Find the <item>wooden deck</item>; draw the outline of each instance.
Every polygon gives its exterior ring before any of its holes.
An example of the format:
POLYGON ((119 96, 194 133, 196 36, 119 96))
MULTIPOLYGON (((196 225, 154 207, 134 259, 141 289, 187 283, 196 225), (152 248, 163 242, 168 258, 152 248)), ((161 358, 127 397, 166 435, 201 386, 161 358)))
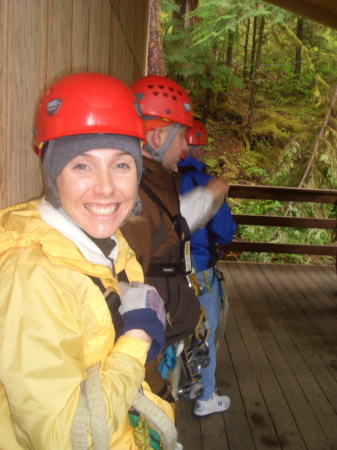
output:
POLYGON ((177 402, 177 425, 179 432, 179 440, 186 450, 200 450, 303 449, 318 450, 337 449, 337 275, 334 267, 240 263, 220 263, 225 274, 230 306, 226 327, 225 338, 218 354, 217 377, 219 392, 231 396, 231 406, 227 412, 200 420, 193 417, 192 412, 194 402, 177 402))

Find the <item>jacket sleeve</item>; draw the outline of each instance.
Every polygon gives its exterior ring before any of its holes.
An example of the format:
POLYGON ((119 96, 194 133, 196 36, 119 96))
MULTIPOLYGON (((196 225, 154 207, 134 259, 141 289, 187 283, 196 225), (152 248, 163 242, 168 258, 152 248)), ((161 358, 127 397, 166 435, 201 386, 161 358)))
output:
POLYGON ((131 402, 144 377, 144 367, 147 343, 122 335, 114 346, 114 332, 108 309, 98 288, 85 275, 67 268, 53 265, 42 255, 38 264, 27 257, 14 262, 14 267, 2 271, 0 281, 1 300, 0 305, 0 378, 4 386, 16 438, 23 449, 71 449, 71 431, 72 421, 79 398, 81 382, 86 378, 86 368, 101 363, 100 375, 102 391, 108 422, 110 441, 130 431, 127 415, 131 402))
POLYGON ((203 187, 196 187, 196 188, 183 195, 179 196, 180 203, 180 207, 181 215, 185 218, 190 229, 192 233, 205 226, 218 210, 213 207, 213 196, 208 190, 203 187))
POLYGON ((230 242, 233 238, 236 228, 236 224, 233 219, 231 214, 230 209, 227 203, 223 203, 223 204, 218 211, 210 221, 207 228, 212 235, 215 241, 220 244, 226 244, 230 242))

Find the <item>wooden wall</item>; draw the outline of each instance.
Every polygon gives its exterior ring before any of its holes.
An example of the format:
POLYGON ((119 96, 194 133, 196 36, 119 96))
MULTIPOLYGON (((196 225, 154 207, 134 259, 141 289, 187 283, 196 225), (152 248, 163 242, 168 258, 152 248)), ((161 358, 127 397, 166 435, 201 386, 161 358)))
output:
POLYGON ((149 0, 0 0, 0 208, 20 202, 40 195, 42 191, 39 159, 32 150, 32 136, 35 110, 40 97, 48 85, 60 77, 70 73, 86 71, 98 72, 112 75, 129 84, 146 73, 149 6, 149 0))

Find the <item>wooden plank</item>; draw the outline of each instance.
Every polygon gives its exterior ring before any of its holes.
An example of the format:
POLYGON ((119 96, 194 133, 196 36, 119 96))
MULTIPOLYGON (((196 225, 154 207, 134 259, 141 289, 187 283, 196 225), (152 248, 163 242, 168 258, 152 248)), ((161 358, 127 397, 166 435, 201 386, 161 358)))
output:
POLYGON ((293 217, 271 216, 252 215, 236 214, 232 214, 233 218, 237 225, 244 225, 267 226, 277 226, 284 227, 305 228, 328 229, 334 229, 336 226, 336 219, 321 219, 302 217, 304 218, 293 217))
POLYGON ((124 5, 123 9, 120 9, 118 16, 120 25, 122 30, 123 38, 121 41, 121 52, 119 56, 119 61, 121 73, 123 74, 123 79, 126 84, 129 85, 132 83, 133 79, 132 69, 135 58, 132 52, 132 30, 136 19, 135 14, 135 10, 133 7, 133 0, 124 0, 124 5), (132 11, 132 14, 129 13, 132 11))
POLYGON ((88 72, 88 53, 89 31, 89 12, 90 0, 73 0, 72 32, 72 71, 73 73, 78 72, 88 72))
POLYGON ((135 56, 135 60, 133 64, 132 78, 132 82, 143 76, 147 74, 148 58, 148 47, 149 25, 149 0, 138 0, 136 5, 135 16, 136 20, 133 29, 132 37, 131 38, 133 55, 135 56), (139 39, 139 36, 142 36, 142 39, 139 39))
MULTIPOLYGON (((329 399, 337 405, 337 393, 335 390, 337 380, 336 363, 336 354, 337 326, 336 319, 331 320, 325 320, 325 317, 329 319, 329 314, 322 314, 322 304, 319 299, 319 293, 315 295, 315 284, 295 266, 290 269, 286 266, 279 266, 276 271, 279 277, 281 270, 284 278, 292 281, 293 285, 288 287, 291 291, 292 295, 298 306, 302 318, 301 323, 301 329, 307 337, 313 348, 326 367, 322 371, 321 366, 321 361, 314 359, 310 360, 314 362, 317 361, 317 373, 316 378, 320 380, 320 384, 329 399), (331 376, 326 376, 326 369, 329 371, 331 376)), ((275 266, 271 269, 275 272, 275 266)))
MULTIPOLYGON (((281 368, 283 379, 287 381, 288 389, 292 389, 295 393, 298 388, 298 383, 294 383, 292 371, 283 353, 280 349, 269 322, 260 311, 261 306, 260 302, 266 303, 268 309, 269 307, 269 301, 260 289, 256 290, 255 280, 251 273, 247 270, 247 266, 230 264, 228 268, 232 277, 235 282, 242 302, 252 323, 257 338, 253 340, 250 336, 247 336, 247 348, 255 370, 255 375, 259 384, 274 426, 282 447, 302 448, 306 448, 291 410, 284 396, 283 390, 277 373, 275 374, 275 368, 281 368)), ((278 333, 284 333, 287 335, 286 331, 281 327, 278 333)))
MULTIPOLYGON (((221 394, 225 394, 229 396, 231 401, 231 405, 224 415, 225 427, 227 438, 225 445, 228 443, 230 450, 254 449, 255 446, 250 427, 249 420, 245 411, 245 407, 236 373, 237 370, 232 359, 231 354, 240 341, 243 347, 241 334, 236 322, 230 304, 229 306, 228 317, 226 326, 225 339, 219 349, 217 357, 217 363, 216 376, 217 384, 221 394)), ((228 286, 229 303, 231 300, 231 287, 228 286)), ((218 449, 225 438, 225 433, 222 438, 218 440, 219 444, 218 449)))
POLYGON ((10 160, 9 154, 10 150, 9 145, 9 113, 8 90, 8 73, 9 55, 8 36, 9 14, 8 2, 0 1, 0 53, 2 56, 0 59, 0 136, 2 136, 2 148, 0 152, 0 207, 1 209, 9 205, 9 158, 10 160))
POLYGON ((234 364, 237 377, 255 445, 255 449, 265 449, 266 443, 273 448, 282 448, 276 433, 264 398, 263 387, 259 379, 259 374, 261 374, 261 366, 269 374, 271 374, 270 368, 262 351, 260 343, 250 319, 242 298, 242 279, 235 278, 232 272, 234 264, 227 266, 226 279, 230 284, 231 299, 232 297, 231 305, 234 317, 239 328, 243 340, 237 341, 231 340, 230 322, 228 325, 228 331, 226 335, 228 342, 229 350, 234 364), (258 361, 263 363, 259 366, 258 361))
POLYGON ((184 450, 203 450, 201 432, 199 420, 195 418, 192 414, 192 409, 193 407, 192 402, 182 402, 178 401, 176 405, 176 425, 178 429, 178 441, 183 444, 184 450))
POLYGON ((90 0, 89 19, 89 36, 88 59, 88 70, 91 72, 100 72, 101 52, 101 37, 102 15, 102 0, 90 0))
POLYGON ((110 74, 110 60, 109 56, 110 52, 110 36, 111 14, 111 6, 109 0, 103 0, 102 9, 101 33, 100 54, 100 73, 108 75, 110 74))
POLYGON ((110 74, 118 78, 125 83, 126 82, 126 78, 121 68, 121 62, 125 48, 124 50, 125 40, 122 28, 119 19, 118 13, 119 7, 115 0, 112 4, 111 14, 110 35, 110 74))
POLYGON ((314 255, 337 256, 337 245, 317 245, 295 244, 288 244, 274 243, 260 242, 238 241, 233 241, 229 244, 218 245, 218 250, 227 253, 231 251, 246 252, 256 252, 279 253, 297 254, 314 255))
MULTIPOLYGON (((331 281, 327 276, 323 267, 302 267, 301 265, 295 266, 291 266, 291 273, 296 279, 296 286, 303 292, 298 296, 301 300, 305 299, 312 304, 318 315, 316 318, 319 325, 321 324, 325 327, 323 330, 327 332, 329 337, 330 333, 337 334, 337 280, 331 285, 327 284, 331 281)), ((281 265, 280 270, 283 270, 281 265)), ((296 295, 296 301, 298 298, 296 295)))
POLYGON ((335 268, 327 267, 322 267, 322 271, 318 274, 314 267, 311 267, 306 270, 306 272, 316 283, 320 285, 320 289, 325 293, 325 296, 320 296, 321 300, 325 304, 329 307, 329 313, 335 317, 337 317, 337 276, 335 268))
MULTIPOLYGON (((291 340, 284 335, 278 337, 278 343, 284 353, 296 379, 301 386, 301 390, 288 391, 288 383, 284 383, 284 377, 281 370, 279 380, 302 434, 308 448, 315 449, 330 448, 331 443, 336 443, 336 432, 331 430, 337 429, 337 419, 330 401, 322 390, 321 385, 323 378, 327 378, 332 385, 336 385, 326 367, 310 344, 306 323, 306 319, 296 304, 292 295, 294 285, 288 277, 281 277, 280 272, 274 273, 272 264, 260 266, 256 265, 248 265, 254 277, 268 297, 279 317, 286 328, 291 340)), ((332 399, 337 395, 331 391, 332 399)), ((313 333, 312 327, 309 331, 313 333)))
POLYGON ((230 185, 228 197, 235 198, 257 199, 264 200, 268 199, 272 200, 306 202, 327 203, 334 204, 337 200, 337 190, 320 190, 297 188, 266 186, 258 186, 230 185))
POLYGON ((9 158, 9 203, 14 204, 37 196, 42 190, 42 184, 39 158, 35 155, 32 149, 32 144, 34 121, 34 115, 38 100, 44 89, 46 81, 47 64, 46 60, 47 50, 47 4, 45 0, 37 0, 25 7, 22 2, 10 2, 8 53, 9 57, 7 70, 9 75, 8 84, 8 115, 9 119, 8 126, 8 149, 10 149, 9 158))
POLYGON ((69 0, 50 0, 49 3, 48 38, 48 75, 47 84, 50 84, 59 78, 70 73, 71 67, 72 45, 72 8, 69 8, 69 0))

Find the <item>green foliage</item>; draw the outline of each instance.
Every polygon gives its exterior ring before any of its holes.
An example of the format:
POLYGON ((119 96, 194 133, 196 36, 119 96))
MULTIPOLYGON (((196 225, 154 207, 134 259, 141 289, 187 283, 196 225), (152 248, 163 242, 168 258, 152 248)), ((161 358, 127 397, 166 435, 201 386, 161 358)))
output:
MULTIPOLYGON (((208 127, 210 142, 204 160, 211 174, 223 177, 231 183, 254 184, 295 187, 299 186, 313 153, 332 93, 330 88, 337 85, 337 32, 307 20, 304 21, 302 42, 297 35, 297 16, 261 1, 219 0, 200 0, 198 9, 179 19, 178 0, 162 0, 164 31, 163 37, 167 75, 176 80, 191 93, 194 110, 201 117, 209 97, 208 127), (253 126, 248 139, 247 126, 254 62, 252 55, 253 37, 253 20, 257 19, 257 29, 262 17, 265 21, 260 67, 254 81, 256 89, 253 126), (247 42, 247 54, 243 53, 247 42)), ((304 187, 319 189, 337 189, 337 104, 320 140, 304 187)), ((239 226, 237 235, 238 239, 266 242, 271 239, 275 242, 325 244, 330 243, 330 231, 265 227, 239 226)), ((273 215, 284 215, 288 205, 281 202, 236 200, 232 204, 233 212, 246 214, 273 215)), ((278 262, 282 261, 305 264, 327 262, 329 258, 293 255, 261 254, 251 255, 242 253, 240 259, 278 262)), ((331 205, 293 203, 288 214, 297 217, 336 217, 335 211, 331 205)))

